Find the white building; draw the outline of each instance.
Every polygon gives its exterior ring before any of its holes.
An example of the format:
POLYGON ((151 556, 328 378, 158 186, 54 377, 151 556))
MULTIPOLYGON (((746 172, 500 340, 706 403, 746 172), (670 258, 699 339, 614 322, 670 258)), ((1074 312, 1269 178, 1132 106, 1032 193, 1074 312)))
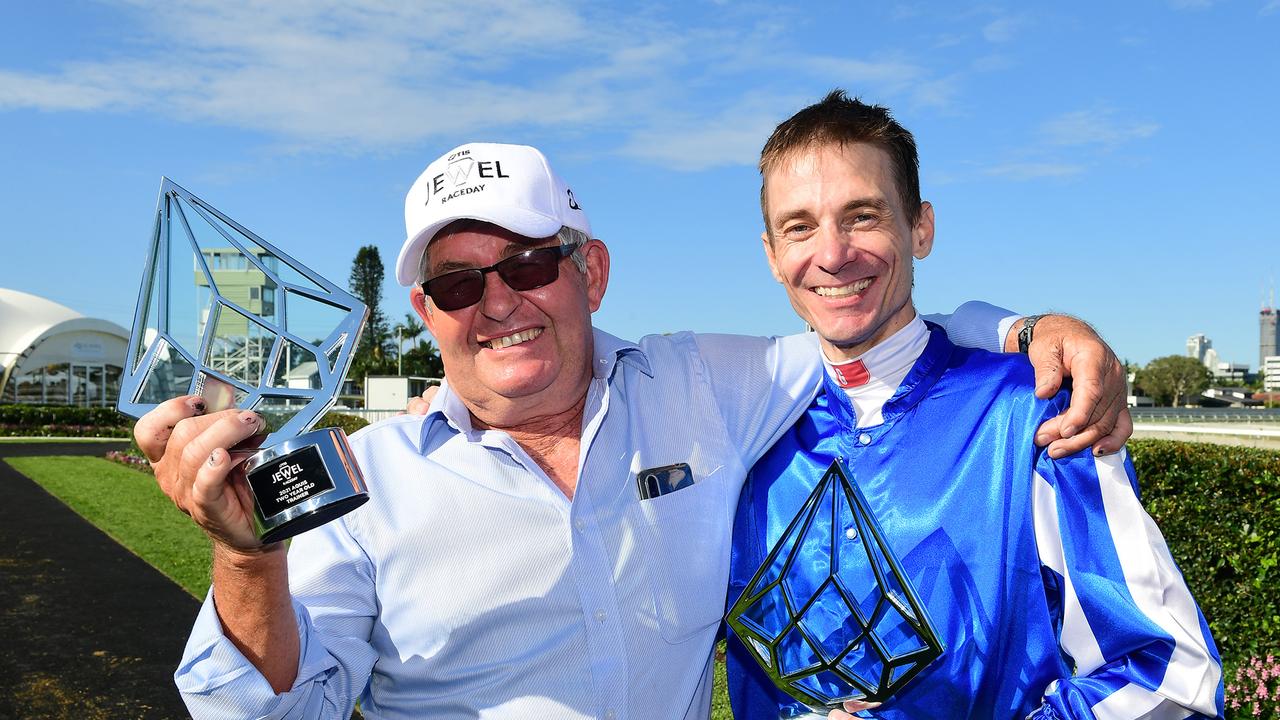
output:
POLYGON ((1252 392, 1242 387, 1211 387, 1202 392, 1200 405, 1207 407, 1234 407, 1241 408, 1258 406, 1259 402, 1252 400, 1252 392))
POLYGON ((1263 387, 1265 392, 1273 392, 1280 391, 1280 355, 1264 356, 1264 363, 1261 372, 1264 378, 1263 387))
POLYGON ((440 379, 409 376, 366 376, 364 387, 364 408, 368 410, 401 410, 407 406, 409 399, 419 396, 430 385, 440 385, 440 379))
POLYGON ((1215 381, 1237 382, 1242 383, 1247 381, 1249 366, 1245 364, 1221 362, 1211 369, 1215 381))
POLYGON ((50 300, 15 290, 0 288, 0 403, 61 404, 88 406, 114 406, 119 392, 129 334, 126 329, 112 322, 88 317, 50 300))

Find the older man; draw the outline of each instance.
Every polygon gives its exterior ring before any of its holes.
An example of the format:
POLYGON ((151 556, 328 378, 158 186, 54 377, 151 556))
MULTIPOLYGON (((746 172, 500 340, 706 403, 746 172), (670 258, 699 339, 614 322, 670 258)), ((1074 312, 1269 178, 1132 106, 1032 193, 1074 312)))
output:
POLYGON ((779 125, 762 152, 764 247, 775 276, 783 283, 798 313, 818 332, 827 371, 822 390, 803 417, 753 468, 741 497, 734 538, 731 602, 745 592, 741 628, 749 640, 730 639, 729 680, 735 715, 739 720, 773 720, 808 715, 810 708, 775 687, 755 660, 769 667, 795 696, 857 698, 908 666, 898 661, 927 646, 904 631, 908 597, 918 597, 936 626, 944 653, 875 711, 875 716, 897 720, 913 718, 1151 718, 1216 717, 1222 713, 1221 667, 1209 631, 1158 530, 1137 500, 1134 470, 1126 455, 1051 457, 1032 441, 1038 425, 1065 406, 1065 396, 1037 401, 1030 367, 1020 358, 955 347, 940 328, 922 322, 912 304, 913 261, 928 256, 934 241, 934 208, 920 200, 914 139, 882 108, 863 104, 837 91, 779 125), (851 510, 814 488, 837 457, 860 489, 914 590, 883 579, 886 590, 876 590, 864 547, 872 541, 851 510), (792 520, 815 492, 819 509, 805 529, 793 530, 792 520), (807 677, 804 670, 826 661, 835 671, 807 677))
MULTIPOLYGON (((226 449, 263 428, 252 412, 204 414, 200 398, 175 398, 141 420, 134 431, 163 488, 213 539, 213 583, 175 679, 197 717, 342 717, 358 702, 366 718, 704 718, 708 715, 713 646, 722 615, 734 502, 748 468, 804 409, 822 374, 814 336, 773 339, 679 333, 625 342, 593 328, 590 319, 607 291, 609 251, 593 234, 576 196, 532 147, 470 143, 429 164, 405 200, 409 235, 397 264, 397 276, 442 349, 448 382, 427 413, 378 423, 351 437, 372 498, 359 510, 283 545, 260 546, 253 536, 246 489, 226 449)), ((1077 330, 1054 341, 1094 348, 1095 371, 1110 361, 1091 334, 1077 330)), ((1107 435, 1110 424, 1074 442, 1107 435)))

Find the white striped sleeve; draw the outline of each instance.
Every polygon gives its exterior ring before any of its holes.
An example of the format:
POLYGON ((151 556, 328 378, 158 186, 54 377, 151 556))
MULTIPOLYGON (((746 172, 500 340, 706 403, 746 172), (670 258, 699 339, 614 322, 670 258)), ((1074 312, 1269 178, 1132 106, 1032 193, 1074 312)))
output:
POLYGON ((1033 479, 1035 537, 1041 564, 1059 577, 1058 600, 1062 609, 1060 647, 1074 662, 1074 676, 1061 679, 1045 692, 1043 717, 1080 718, 1085 710, 1100 719, 1216 717, 1222 713, 1221 670, 1219 658, 1202 616, 1155 523, 1140 505, 1127 452, 1096 458, 1087 451, 1055 461, 1041 451, 1033 479))

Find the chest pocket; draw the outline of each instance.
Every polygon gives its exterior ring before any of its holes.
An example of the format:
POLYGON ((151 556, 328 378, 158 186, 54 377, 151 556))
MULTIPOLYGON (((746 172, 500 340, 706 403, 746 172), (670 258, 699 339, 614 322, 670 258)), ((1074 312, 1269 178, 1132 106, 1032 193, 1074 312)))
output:
POLYGON ((637 535, 644 545, 641 551, 646 559, 644 564, 653 593, 657 619, 662 637, 671 644, 682 643, 719 622, 723 614, 728 574, 729 544, 732 528, 725 472, 717 472, 689 487, 658 497, 639 501, 628 509, 637 527, 637 535))

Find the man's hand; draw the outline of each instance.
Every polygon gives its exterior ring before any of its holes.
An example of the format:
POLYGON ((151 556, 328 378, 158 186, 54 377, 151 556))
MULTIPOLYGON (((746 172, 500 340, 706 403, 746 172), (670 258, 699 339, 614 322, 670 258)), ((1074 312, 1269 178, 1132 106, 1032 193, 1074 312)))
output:
MULTIPOLYGON (((1092 445, 1096 455, 1118 452, 1132 433, 1132 423, 1126 405, 1127 386, 1124 368, 1110 348, 1087 323, 1065 315, 1046 315, 1036 323, 1028 354, 1035 372, 1037 397, 1048 398, 1058 391, 1065 377, 1073 378, 1070 405, 1062 414, 1043 423, 1037 431, 1034 441, 1040 446, 1048 445, 1049 456, 1057 459, 1092 445)), ((1017 334, 1024 322, 1019 319, 1006 338, 1006 351, 1017 351, 1017 334)))
POLYGON ((878 708, 882 703, 870 703, 859 701, 850 701, 843 703, 844 710, 832 710, 828 716, 828 720, 858 720, 851 713, 878 708))
POLYGON ((406 414, 415 415, 423 415, 427 414, 430 404, 435 396, 439 391, 439 386, 433 385, 427 387, 420 396, 410 399, 405 411, 406 414))
POLYGON ((254 529, 252 500, 238 458, 233 458, 231 449, 264 432, 265 424, 260 416, 250 411, 229 410, 205 415, 207 404, 199 396, 182 396, 162 403, 139 420, 134 427, 135 439, 153 467, 159 486, 178 508, 190 516, 213 540, 231 553, 254 554, 265 548, 259 543, 254 529))

